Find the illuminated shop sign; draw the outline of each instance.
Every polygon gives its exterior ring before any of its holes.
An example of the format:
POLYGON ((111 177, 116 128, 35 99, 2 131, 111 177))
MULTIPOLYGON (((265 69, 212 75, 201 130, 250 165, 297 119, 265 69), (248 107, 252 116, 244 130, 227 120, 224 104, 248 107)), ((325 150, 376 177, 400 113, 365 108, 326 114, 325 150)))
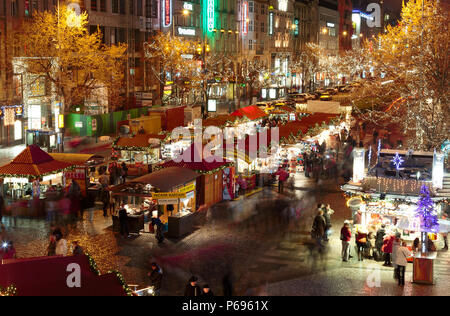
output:
POLYGON ((335 23, 327 22, 327 27, 331 28, 335 28, 335 23))
POLYGON ((214 13, 215 1, 213 0, 207 0, 207 28, 208 32, 212 32, 214 29, 214 25, 215 11, 214 13))
POLYGON ((172 21, 172 0, 163 0, 162 2, 162 6, 163 24, 164 27, 168 27, 171 25, 172 21))
POLYGON ((196 35, 196 31, 195 28, 178 27, 178 34, 181 35, 190 36, 194 36, 196 35))
POLYGON ((294 27, 294 34, 295 36, 299 35, 299 20, 300 19, 296 18, 294 20, 295 29, 294 27))
POLYGON ((273 35, 273 26, 274 18, 274 14, 275 13, 271 12, 269 14, 269 35, 273 35))
POLYGON ((248 33, 248 25, 249 11, 248 2, 246 1, 244 1, 242 5, 242 33, 245 35, 249 34, 248 33))
POLYGON ((286 12, 288 8, 288 0, 280 0, 278 1, 278 5, 279 11, 281 11, 286 12))
POLYGON ((183 4, 183 8, 184 10, 193 11, 193 4, 188 2, 184 2, 183 4))

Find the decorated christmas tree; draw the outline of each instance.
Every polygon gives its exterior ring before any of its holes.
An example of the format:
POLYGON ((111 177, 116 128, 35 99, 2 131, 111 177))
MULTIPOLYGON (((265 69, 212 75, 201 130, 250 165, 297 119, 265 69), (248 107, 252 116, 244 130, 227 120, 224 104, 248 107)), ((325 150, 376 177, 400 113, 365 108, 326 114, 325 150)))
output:
POLYGON ((430 197, 430 192, 429 188, 424 184, 421 188, 420 198, 417 203, 416 216, 420 219, 420 223, 422 232, 434 233, 438 232, 439 227, 437 214, 432 200, 430 197))

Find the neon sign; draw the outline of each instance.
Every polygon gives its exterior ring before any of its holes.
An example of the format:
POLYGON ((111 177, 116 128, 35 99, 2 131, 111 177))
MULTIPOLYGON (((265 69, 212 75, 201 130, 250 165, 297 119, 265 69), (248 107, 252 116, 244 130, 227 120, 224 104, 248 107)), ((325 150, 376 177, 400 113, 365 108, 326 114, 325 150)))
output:
POLYGON ((294 35, 297 36, 299 35, 299 19, 297 18, 295 18, 294 23, 295 26, 294 31, 294 35))
POLYGON ((208 32, 213 32, 214 28, 214 24, 215 12, 214 13, 215 1, 213 0, 207 0, 207 28, 208 32))
POLYGON ((164 27, 169 27, 172 23, 172 0, 163 0, 162 3, 163 21, 164 21, 163 24, 164 27))
POLYGON ((244 1, 242 5, 242 33, 245 35, 249 34, 248 33, 248 21, 249 11, 248 2, 246 1, 244 1))
POLYGON ((269 14, 269 35, 273 35, 273 26, 274 18, 274 14, 275 13, 271 12, 269 14))

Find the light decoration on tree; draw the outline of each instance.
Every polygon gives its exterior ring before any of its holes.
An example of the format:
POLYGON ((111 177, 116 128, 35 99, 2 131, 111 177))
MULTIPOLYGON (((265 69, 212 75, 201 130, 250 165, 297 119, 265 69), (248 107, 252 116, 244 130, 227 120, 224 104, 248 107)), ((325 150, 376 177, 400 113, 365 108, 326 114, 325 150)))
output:
POLYGON ((392 158, 392 162, 393 162, 395 166, 397 171, 399 170, 401 165, 403 164, 404 160, 398 153, 397 151, 393 159, 392 158))
POLYGON ((421 189, 419 202, 418 200, 417 204, 416 215, 420 220, 421 231, 429 233, 438 233, 439 229, 438 217, 434 205, 434 203, 430 197, 430 192, 429 188, 424 184, 421 189))

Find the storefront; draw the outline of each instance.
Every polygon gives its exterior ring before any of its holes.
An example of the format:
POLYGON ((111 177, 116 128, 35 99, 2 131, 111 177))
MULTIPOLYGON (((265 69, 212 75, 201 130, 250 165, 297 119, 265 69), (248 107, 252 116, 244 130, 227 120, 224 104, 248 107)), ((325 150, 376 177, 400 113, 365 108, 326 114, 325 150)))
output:
POLYGON ((7 146, 11 146, 21 144, 24 142, 24 116, 23 105, 6 105, 4 106, 0 106, 0 144, 7 146))
MULTIPOLYGON (((191 170, 179 167, 169 167, 135 179, 124 184, 113 187, 111 190, 113 196, 119 203, 115 204, 125 203, 129 215, 138 216, 143 230, 144 216, 151 217, 159 216, 163 223, 168 223, 168 234, 172 237, 178 237, 180 232, 189 233, 192 228, 192 214, 197 210, 196 205, 197 191, 196 180, 200 175, 191 170)), ((118 221, 117 212, 112 221, 118 221)))

